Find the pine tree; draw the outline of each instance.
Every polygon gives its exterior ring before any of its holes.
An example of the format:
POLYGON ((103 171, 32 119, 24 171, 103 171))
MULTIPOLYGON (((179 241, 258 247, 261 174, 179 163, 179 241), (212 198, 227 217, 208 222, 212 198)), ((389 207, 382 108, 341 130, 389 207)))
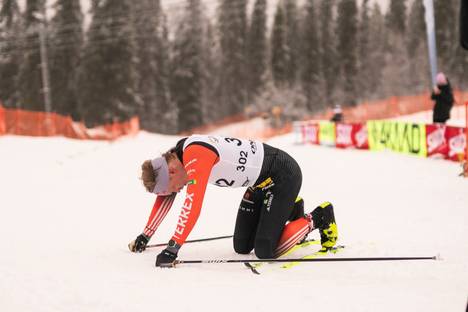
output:
POLYGON ((170 87, 171 79, 171 64, 169 32, 166 15, 162 14, 159 33, 160 34, 158 43, 159 49, 156 55, 156 61, 159 69, 157 77, 156 86, 158 92, 156 93, 158 101, 158 110, 165 112, 164 116, 164 120, 161 127, 157 130, 163 133, 175 133, 177 130, 177 112, 171 97, 170 87))
POLYGON ((17 35, 21 32, 20 17, 20 11, 16 0, 3 0, 0 10, 0 94, 0 104, 4 105, 7 107, 13 107, 17 105, 17 98, 16 83, 19 67, 19 61, 21 53, 17 35))
POLYGON ((438 59, 438 70, 446 73, 449 78, 452 70, 456 70, 462 64, 455 64, 456 59, 454 56, 459 45, 457 27, 458 22, 456 17, 458 16, 458 4, 454 1, 438 0, 434 0, 434 6, 435 28, 436 40, 438 59))
POLYGON ((135 114, 139 99, 136 94, 136 84, 137 80, 135 68, 135 38, 129 0, 103 0, 96 5, 89 31, 87 40, 82 59, 79 83, 81 92, 80 105, 80 114, 88 125, 92 126, 109 122, 126 120, 135 114))
POLYGON ((406 11, 407 9, 406 4, 407 0, 390 0, 390 4, 386 18, 387 20, 387 26, 391 31, 400 35, 404 35, 406 30, 406 11))
POLYGON ((289 87, 293 87, 296 83, 299 64, 300 45, 299 30, 298 8, 297 7, 296 0, 286 0, 284 5, 285 9, 285 36, 286 36, 285 40, 286 50, 288 55, 287 60, 286 80, 289 87))
POLYGON ((341 0, 338 6, 337 27, 338 56, 340 67, 340 84, 343 94, 341 101, 343 103, 349 105, 357 104, 357 89, 356 85, 357 71, 357 43, 358 12, 356 2, 355 0, 341 0))
POLYGON ((430 70, 428 62, 427 39, 426 33, 425 12, 424 6, 422 1, 414 1, 410 9, 408 19, 407 39, 406 44, 409 63, 410 68, 409 83, 408 87, 412 93, 419 93, 428 90, 430 86, 430 70))
POLYGON ((84 35, 82 27, 83 17, 79 0, 58 0, 55 5, 56 14, 51 23, 50 54, 50 59, 49 63, 50 67, 51 99, 53 110, 61 114, 70 115, 76 120, 80 119, 78 108, 78 99, 77 78, 78 74, 77 69, 79 64, 84 35))
POLYGON ((247 100, 246 83, 247 79, 246 52, 247 8, 247 0, 239 0, 235 1, 229 0, 222 0, 219 9, 218 19, 220 36, 221 62, 221 87, 221 101, 222 105, 220 109, 224 115, 231 115, 239 113, 243 111, 247 100))
POLYGON ((320 71, 321 73, 320 62, 320 50, 318 38, 318 29, 316 11, 314 1, 308 1, 305 8, 306 14, 304 18, 302 30, 301 40, 303 43, 303 49, 301 54, 303 55, 301 77, 301 84, 303 92, 306 98, 307 107, 309 111, 316 111, 323 108, 325 104, 321 100, 320 71))
POLYGON ((203 102, 202 104, 203 96, 203 50, 202 46, 203 38, 203 23, 201 3, 200 0, 189 0, 186 9, 186 17, 181 20, 176 35, 173 54, 172 83, 171 89, 173 97, 178 109, 178 123, 179 131, 185 131, 201 125, 203 121, 203 102))
POLYGON ((220 89, 220 76, 219 71, 222 70, 219 65, 220 62, 219 57, 219 49, 218 42, 215 35, 215 28, 208 18, 206 21, 206 29, 202 46, 203 51, 202 53, 203 59, 202 61, 204 70, 203 81, 203 107, 202 105, 203 113, 203 119, 206 124, 220 119, 223 115, 223 110, 219 110, 220 89))
POLYGON ((132 2, 133 8, 135 12, 134 17, 136 40, 136 50, 138 81, 138 93, 141 99, 141 104, 138 108, 138 114, 140 118, 141 128, 151 131, 167 133, 173 131, 175 121, 171 114, 175 110, 170 108, 170 103, 169 77, 168 74, 170 63, 168 47, 169 44, 166 33, 166 20, 160 4, 160 0, 143 0, 132 2))
POLYGON ((407 16, 406 9, 406 0, 391 0, 390 6, 386 15, 386 46, 385 53, 386 65, 383 69, 383 81, 386 81, 383 85, 383 96, 387 97, 389 96, 410 94, 410 83, 409 79, 410 71, 409 61, 407 55, 407 49, 405 45, 406 21, 407 16))
POLYGON ((334 97, 333 97, 337 81, 337 64, 336 60, 337 56, 335 34, 333 30, 334 23, 333 12, 335 2, 334 0, 320 1, 320 12, 319 16, 320 24, 320 44, 321 48, 320 53, 320 66, 323 83, 324 103, 330 103, 334 102, 334 97))
POLYGON ((280 1, 277 6, 274 21, 271 38, 271 65, 274 82, 277 87, 284 87, 288 81, 287 78, 288 65, 290 61, 290 55, 289 55, 286 43, 286 21, 283 3, 280 1))
POLYGON ((370 32, 368 53, 366 58, 369 78, 368 76, 367 94, 369 99, 375 99, 383 97, 382 88, 383 83, 382 70, 385 66, 385 57, 386 39, 385 34, 386 30, 385 25, 385 18, 378 3, 375 3, 372 10, 370 20, 370 32))
POLYGON ((44 111, 43 86, 41 71, 40 40, 41 23, 45 22, 41 12, 43 12, 44 1, 40 0, 27 0, 24 16, 24 37, 20 37, 22 55, 19 72, 17 85, 19 93, 18 107, 30 110, 44 111))
POLYGON ((248 86, 249 90, 249 100, 258 95, 263 86, 267 67, 267 22, 267 18, 266 14, 267 4, 266 0, 256 0, 253 11, 250 25, 248 33, 247 56, 248 68, 248 78, 249 82, 248 86))
POLYGON ((368 98, 369 92, 368 87, 370 83, 370 69, 368 55, 373 52, 370 49, 370 34, 371 30, 370 25, 369 0, 363 0, 361 7, 360 14, 358 37, 358 78, 356 84, 361 98, 364 99, 368 98))

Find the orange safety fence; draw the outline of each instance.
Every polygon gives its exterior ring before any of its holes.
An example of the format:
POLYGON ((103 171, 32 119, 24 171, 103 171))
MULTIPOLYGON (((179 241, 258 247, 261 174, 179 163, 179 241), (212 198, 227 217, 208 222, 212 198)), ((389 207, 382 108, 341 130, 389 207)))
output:
MULTIPOLYGON (((343 114, 347 123, 361 123, 370 120, 375 120, 392 118, 424 111, 432 111, 435 102, 430 98, 431 94, 428 92, 419 95, 409 96, 391 97, 387 99, 365 102, 353 107, 343 107, 343 114)), ((265 119, 263 125, 253 124, 249 124, 246 116, 241 114, 229 117, 214 123, 193 129, 181 134, 186 135, 194 133, 210 133, 219 129, 227 126, 233 122, 239 123, 240 127, 236 127, 227 129, 222 133, 225 135, 231 135, 241 137, 264 139, 291 132, 292 124, 289 122, 284 123, 281 127, 272 127, 267 119, 265 119)), ((334 113, 331 108, 322 112, 314 114, 310 116, 304 116, 303 120, 329 120, 334 113)), ((461 105, 468 100, 468 92, 463 92, 455 89, 454 93, 455 101, 455 105, 461 105)))
POLYGON ((108 124, 92 128, 88 128, 81 122, 74 122, 69 116, 65 116, 54 113, 37 112, 18 109, 5 109, 0 104, 0 135, 9 134, 31 136, 62 136, 77 139, 100 140, 114 140, 125 135, 134 135, 138 133, 139 129, 139 121, 136 116, 127 121, 108 124))
POLYGON ((6 134, 5 116, 5 112, 4 108, 0 105, 0 135, 2 135, 6 134))
MULTIPOLYGON (((347 122, 363 122, 369 120, 374 120, 390 118, 411 114, 423 111, 432 110, 434 102, 430 97, 431 93, 425 93, 420 95, 410 96, 391 97, 387 99, 367 102, 364 102, 354 107, 343 107, 343 114, 347 122)), ((306 120, 312 119, 321 120, 328 120, 333 114, 332 109, 329 109, 321 113, 315 114, 303 119, 306 120)), ((455 105, 462 105, 468 98, 468 92, 463 92, 455 89, 454 93, 455 101, 455 105)))

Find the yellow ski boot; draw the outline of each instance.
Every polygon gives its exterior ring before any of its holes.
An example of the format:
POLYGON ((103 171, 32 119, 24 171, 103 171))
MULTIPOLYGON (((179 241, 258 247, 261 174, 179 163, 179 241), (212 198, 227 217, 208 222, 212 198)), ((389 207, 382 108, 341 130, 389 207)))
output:
POLYGON ((336 223, 332 204, 329 202, 324 202, 315 209, 310 213, 314 228, 318 228, 320 233, 322 249, 329 249, 335 246, 336 242, 338 238, 338 232, 336 223))

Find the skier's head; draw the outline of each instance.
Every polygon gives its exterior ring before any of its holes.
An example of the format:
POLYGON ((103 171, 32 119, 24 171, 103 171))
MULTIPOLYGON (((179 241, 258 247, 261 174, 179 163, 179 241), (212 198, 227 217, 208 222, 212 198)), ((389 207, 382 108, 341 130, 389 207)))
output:
POLYGON ((147 191, 160 195, 168 195, 181 190, 187 182, 187 176, 184 167, 174 152, 170 151, 161 156, 152 160, 146 160, 142 165, 142 173, 141 177, 143 184, 147 191))

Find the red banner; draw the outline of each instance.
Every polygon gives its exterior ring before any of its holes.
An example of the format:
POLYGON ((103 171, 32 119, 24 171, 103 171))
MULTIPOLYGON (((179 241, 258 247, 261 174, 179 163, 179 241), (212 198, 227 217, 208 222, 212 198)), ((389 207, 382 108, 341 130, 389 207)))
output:
POLYGON ((301 130, 303 143, 319 144, 319 125, 318 123, 310 122, 303 122, 301 126, 301 130))
POLYGON ((336 147, 339 148, 345 148, 354 147, 353 137, 352 133, 353 133, 353 124, 337 123, 336 126, 336 147))
POLYGON ((427 157, 436 158, 448 158, 448 152, 449 148, 447 143, 446 134, 446 126, 439 124, 432 124, 430 125, 426 125, 426 135, 427 153, 427 157))
POLYGON ((368 149, 368 139, 367 128, 365 124, 356 123, 352 124, 336 123, 336 147, 341 148, 347 148, 352 147, 360 149, 368 149))
POLYGON ((455 161, 462 161, 464 158, 465 149, 467 142, 466 143, 465 129, 460 127, 455 127, 447 126, 445 136, 447 141, 448 147, 448 159, 455 161))
POLYGON ((361 123, 357 124, 353 124, 353 131, 352 135, 354 144, 356 148, 361 149, 369 149, 368 137, 368 133, 366 124, 365 123, 359 124, 361 123))

